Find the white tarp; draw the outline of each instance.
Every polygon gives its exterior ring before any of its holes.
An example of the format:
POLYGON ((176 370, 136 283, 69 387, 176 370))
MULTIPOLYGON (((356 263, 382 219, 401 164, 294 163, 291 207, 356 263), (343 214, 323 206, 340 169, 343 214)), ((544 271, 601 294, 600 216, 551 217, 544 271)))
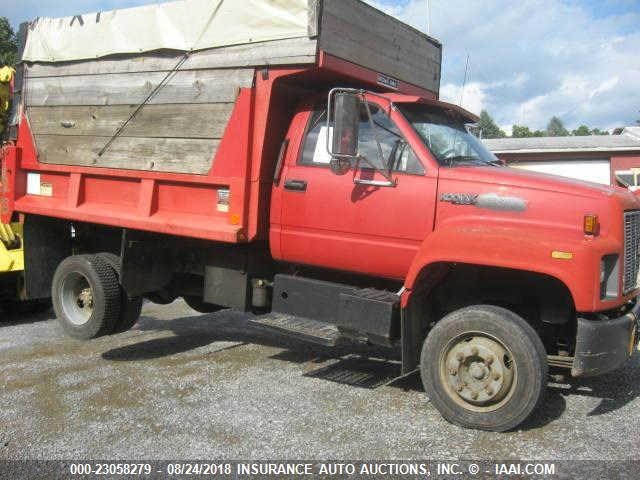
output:
POLYGON ((304 37, 308 35, 309 8, 308 0, 183 0, 168 3, 60 18, 40 18, 33 22, 29 30, 23 57, 25 61, 56 62, 97 58, 113 54, 138 53, 162 49, 186 51, 290 38, 304 37))

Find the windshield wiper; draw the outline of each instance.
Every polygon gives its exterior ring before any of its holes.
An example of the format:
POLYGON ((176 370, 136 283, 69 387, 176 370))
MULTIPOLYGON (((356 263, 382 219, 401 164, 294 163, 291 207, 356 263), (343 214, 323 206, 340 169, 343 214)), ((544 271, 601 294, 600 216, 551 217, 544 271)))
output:
POLYGON ((484 165, 499 166, 503 166, 500 160, 484 160, 475 156, 465 155, 458 155, 456 156, 447 157, 444 159, 450 167, 455 163, 459 165, 484 165))
POLYGON ((454 164, 480 164, 484 163, 478 158, 474 156, 466 155, 455 155, 457 156, 452 156, 444 158, 444 161, 450 166, 454 164))

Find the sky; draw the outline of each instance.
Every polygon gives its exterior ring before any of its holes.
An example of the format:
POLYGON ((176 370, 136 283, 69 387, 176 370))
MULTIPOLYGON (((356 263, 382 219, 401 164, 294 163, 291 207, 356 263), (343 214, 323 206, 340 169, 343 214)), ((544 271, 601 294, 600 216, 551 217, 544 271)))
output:
MULTIPOLYGON (((429 4, 431 8, 430 34, 443 44, 443 69, 440 95, 442 99, 460 104, 477 114, 485 108, 506 132, 510 133, 512 124, 527 125, 533 129, 544 129, 550 117, 556 114, 570 129, 582 124, 608 130, 640 121, 640 0, 489 0, 366 0, 371 4, 423 31, 427 31, 429 4), (467 57, 469 61, 467 81, 463 89, 467 57)), ((155 3, 148 0, 4 0, 0 8, 0 16, 7 16, 14 26, 25 20, 39 16, 65 16, 79 13, 155 3)))

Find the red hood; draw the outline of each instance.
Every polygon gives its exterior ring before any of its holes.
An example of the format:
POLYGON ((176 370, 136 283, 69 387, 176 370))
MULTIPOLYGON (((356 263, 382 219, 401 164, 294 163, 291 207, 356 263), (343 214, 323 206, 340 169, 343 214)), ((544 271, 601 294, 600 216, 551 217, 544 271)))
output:
POLYGON ((444 222, 467 222, 466 216, 472 215, 485 224, 504 225, 509 224, 514 228, 525 228, 538 231, 543 227, 550 235, 554 232, 559 237, 565 237, 570 231, 575 241, 583 241, 583 217, 588 214, 599 215, 602 236, 609 235, 621 240, 623 236, 622 227, 623 211, 640 210, 640 198, 632 194, 626 189, 580 181, 562 177, 506 167, 478 166, 451 167, 439 169, 437 224, 444 222), (470 209, 457 207, 456 203, 464 202, 471 198, 477 208, 470 209))
POLYGON ((575 197, 583 197, 593 199, 600 199, 604 197, 616 197, 625 204, 625 208, 640 208, 640 196, 631 194, 626 188, 609 186, 585 181, 509 167, 500 167, 485 166, 469 167, 441 168, 440 173, 441 179, 461 180, 489 184, 566 194, 575 197))

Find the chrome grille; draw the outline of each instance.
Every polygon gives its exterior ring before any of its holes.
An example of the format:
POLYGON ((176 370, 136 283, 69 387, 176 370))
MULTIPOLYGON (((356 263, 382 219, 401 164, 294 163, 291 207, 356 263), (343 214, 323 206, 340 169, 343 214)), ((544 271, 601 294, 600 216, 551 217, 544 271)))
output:
POLYGON ((638 276, 640 268, 640 211, 631 211, 624 214, 624 231, 625 235, 624 256, 624 265, 623 292, 626 294, 638 287, 638 276))

